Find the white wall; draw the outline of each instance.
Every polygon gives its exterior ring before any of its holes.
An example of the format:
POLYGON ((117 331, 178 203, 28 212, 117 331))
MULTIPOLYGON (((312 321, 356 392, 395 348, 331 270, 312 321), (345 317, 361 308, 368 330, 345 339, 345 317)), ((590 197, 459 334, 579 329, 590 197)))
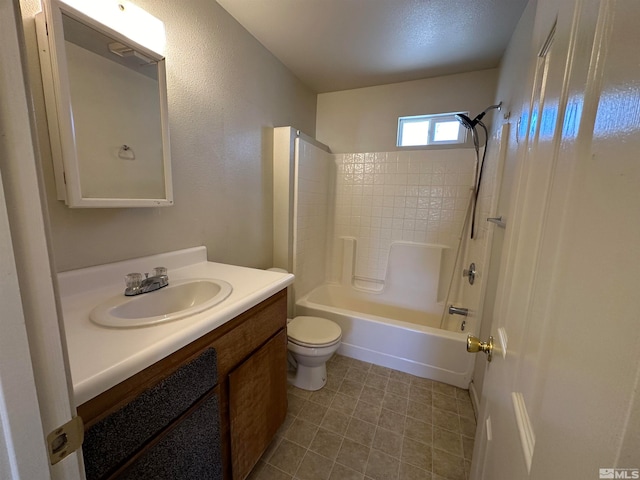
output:
MULTIPOLYGON (((318 95, 316 139, 329 146, 333 153, 383 152, 396 151, 397 118, 403 116, 440 113, 459 111, 468 111, 474 116, 494 102, 498 69, 485 70, 413 81, 322 94, 318 95)), ((491 115, 487 115, 486 120, 490 121, 491 115)), ((469 138, 468 148, 472 146, 469 138)))
POLYGON ((197 245, 207 245, 210 260, 259 267, 272 266, 272 214, 271 161, 272 127, 278 125, 294 125, 305 131, 314 132, 316 95, 307 88, 214 1, 194 0, 188 2, 136 0, 136 4, 164 22, 167 34, 167 76, 175 206, 164 208, 124 209, 69 209, 56 199, 39 68, 33 16, 40 8, 38 0, 21 0, 29 60, 29 69, 38 123, 38 132, 49 207, 54 255, 58 271, 62 271, 197 245))

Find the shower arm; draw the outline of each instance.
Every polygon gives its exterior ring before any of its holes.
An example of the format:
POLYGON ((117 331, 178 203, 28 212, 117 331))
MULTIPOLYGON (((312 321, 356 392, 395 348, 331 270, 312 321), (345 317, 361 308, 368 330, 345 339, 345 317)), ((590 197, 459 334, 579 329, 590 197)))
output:
POLYGON ((491 110, 493 109, 497 109, 499 111, 501 110, 502 102, 497 103, 499 104, 492 105, 486 108, 482 113, 486 113, 491 110))
POLYGON ((488 107, 473 119, 462 113, 454 114, 455 118, 467 129, 471 130, 472 134, 474 133, 475 126, 480 123, 482 119, 488 111, 494 109, 501 110, 502 102, 488 107))
POLYGON ((491 110, 496 109, 499 111, 501 110, 502 102, 497 103, 499 104, 492 105, 488 107, 474 118, 473 123, 474 127, 476 123, 481 123, 482 118, 486 115, 485 114, 491 110))

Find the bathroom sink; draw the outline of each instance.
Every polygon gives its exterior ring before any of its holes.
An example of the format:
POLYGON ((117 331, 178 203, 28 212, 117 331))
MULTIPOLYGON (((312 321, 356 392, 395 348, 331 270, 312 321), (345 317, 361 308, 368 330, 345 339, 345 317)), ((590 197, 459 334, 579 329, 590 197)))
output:
POLYGON ((155 291, 130 297, 123 294, 111 298, 93 309, 90 314, 90 320, 99 325, 108 327, 125 328, 154 325, 187 317, 201 312, 218 304, 227 298, 232 293, 232 287, 228 282, 217 279, 191 279, 187 280, 172 281, 168 286, 155 291))

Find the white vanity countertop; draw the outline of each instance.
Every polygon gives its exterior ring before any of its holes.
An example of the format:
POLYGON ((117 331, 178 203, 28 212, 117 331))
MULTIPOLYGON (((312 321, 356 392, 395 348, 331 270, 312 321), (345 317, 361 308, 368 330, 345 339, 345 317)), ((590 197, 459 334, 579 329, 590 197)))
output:
POLYGON ((105 391, 237 316, 291 284, 294 279, 294 275, 210 262, 206 261, 206 247, 197 247, 180 251, 62 273, 58 276, 75 402, 77 406, 105 391), (131 272, 149 272, 156 266, 168 267, 169 281, 194 278, 213 278, 225 280, 233 286, 233 291, 227 299, 211 308, 193 316, 153 326, 120 329, 97 326, 89 320, 89 314, 94 307, 112 296, 124 294, 124 275, 131 272))

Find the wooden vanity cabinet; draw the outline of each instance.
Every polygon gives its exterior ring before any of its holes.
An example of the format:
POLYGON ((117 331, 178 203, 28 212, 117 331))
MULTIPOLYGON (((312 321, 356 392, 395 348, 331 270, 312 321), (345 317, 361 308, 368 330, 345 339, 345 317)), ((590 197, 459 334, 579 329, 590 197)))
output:
MULTIPOLYGON (((208 473, 197 476, 238 480, 246 478, 270 443, 286 416, 287 404, 286 358, 287 352, 286 322, 287 302, 285 289, 209 333, 78 407, 78 413, 85 423, 86 441, 100 436, 91 431, 107 425, 111 430, 107 442, 119 442, 129 426, 113 427, 114 420, 137 408, 137 404, 148 405, 157 396, 166 395, 165 386, 184 392, 191 383, 199 385, 194 402, 182 411, 170 412, 171 421, 122 458, 107 468, 92 470, 100 473, 87 479, 143 478, 142 472, 149 471, 150 478, 192 479, 195 473, 182 469, 171 471, 156 462, 167 461, 174 467, 182 464, 191 467, 195 461, 205 462, 200 471, 208 473), (214 351, 213 367, 203 373, 203 362, 210 362, 214 351), (209 461, 220 461, 218 468, 207 469, 209 461), (218 428, 212 428, 207 419, 219 420, 218 428), (187 378, 192 370, 198 377, 194 383, 187 378), (217 437, 220 447, 211 451, 217 437), (181 445, 194 441, 193 446, 181 445)), ((87 452, 94 446, 83 445, 87 452)), ((91 464, 84 469, 90 473, 91 464)), ((147 425, 142 416, 141 425, 147 425)))

